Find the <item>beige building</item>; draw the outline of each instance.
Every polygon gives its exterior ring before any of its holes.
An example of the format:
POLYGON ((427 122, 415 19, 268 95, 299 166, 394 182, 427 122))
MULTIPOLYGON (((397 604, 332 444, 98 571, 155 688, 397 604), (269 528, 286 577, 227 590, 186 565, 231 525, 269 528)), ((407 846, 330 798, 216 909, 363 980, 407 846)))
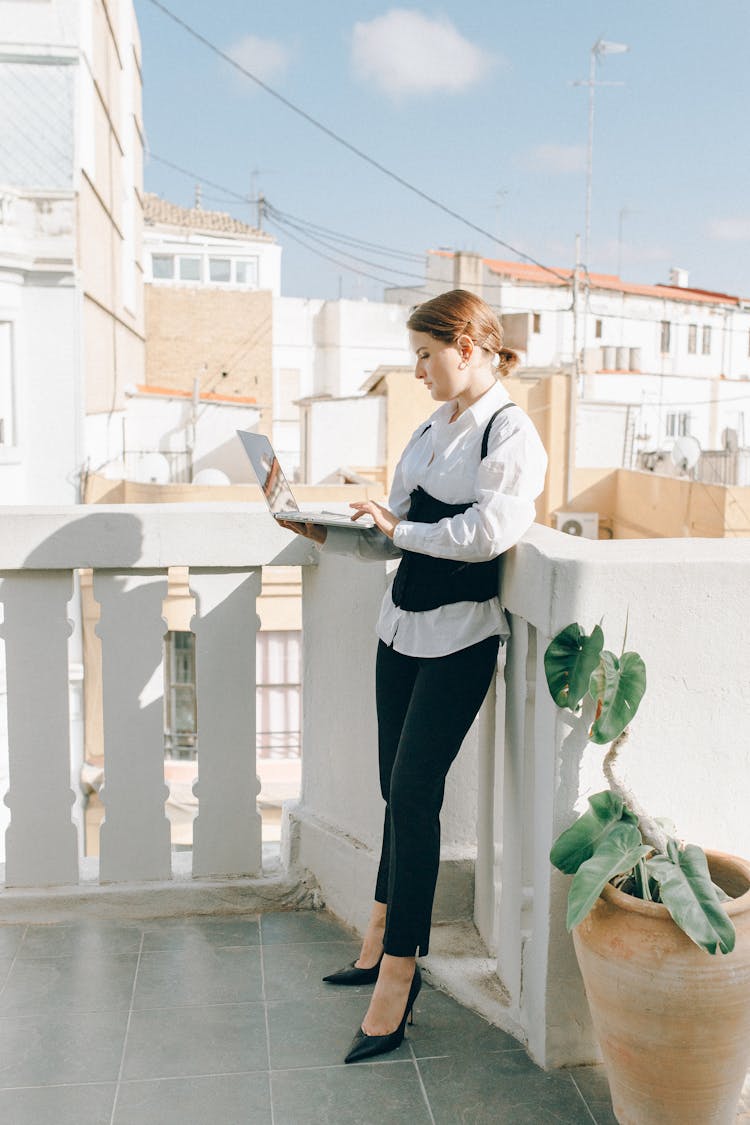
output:
POLYGON ((272 426, 273 380, 272 349, 272 301, 279 288, 280 249, 272 237, 224 213, 181 207, 152 195, 146 195, 144 249, 147 275, 146 294, 146 383, 153 386, 192 392, 197 384, 201 393, 215 392, 256 402, 260 410, 259 430, 270 435, 272 426))

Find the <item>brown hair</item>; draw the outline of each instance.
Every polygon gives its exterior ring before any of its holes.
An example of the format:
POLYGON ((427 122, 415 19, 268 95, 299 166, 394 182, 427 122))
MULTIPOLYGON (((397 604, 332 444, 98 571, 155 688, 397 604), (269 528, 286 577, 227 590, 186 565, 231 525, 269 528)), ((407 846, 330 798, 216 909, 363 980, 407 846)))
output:
POLYGON ((519 363, 519 357, 513 350, 503 347, 503 329, 496 315, 487 303, 472 292, 455 288, 417 306, 413 309, 406 325, 412 331, 425 333, 439 340, 454 344, 463 336, 469 336, 476 345, 491 353, 499 376, 509 375, 519 363))

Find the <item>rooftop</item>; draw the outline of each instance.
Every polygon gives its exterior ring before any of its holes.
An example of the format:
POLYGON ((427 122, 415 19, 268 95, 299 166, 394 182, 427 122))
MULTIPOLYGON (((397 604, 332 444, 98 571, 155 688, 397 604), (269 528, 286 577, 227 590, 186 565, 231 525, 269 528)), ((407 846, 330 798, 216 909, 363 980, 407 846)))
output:
MULTIPOLYGON (((593 273, 588 274, 591 288, 620 292, 626 294, 695 303, 731 305, 738 307, 746 303, 743 297, 694 288, 660 284, 645 285, 624 281, 616 275, 593 273)), ((570 268, 545 267, 529 263, 491 259, 484 259, 484 264, 491 273, 520 282, 553 286, 570 285, 573 272, 570 268)), ((454 257, 453 251, 435 250, 429 252, 440 257, 454 257)), ((579 272, 579 280, 585 280, 584 272, 579 272)))
POLYGON ((147 227, 159 226, 169 226, 187 230, 238 236, 259 241, 272 242, 276 240, 270 234, 237 219, 225 212, 205 210, 201 208, 184 208, 152 193, 144 193, 144 222, 147 227))

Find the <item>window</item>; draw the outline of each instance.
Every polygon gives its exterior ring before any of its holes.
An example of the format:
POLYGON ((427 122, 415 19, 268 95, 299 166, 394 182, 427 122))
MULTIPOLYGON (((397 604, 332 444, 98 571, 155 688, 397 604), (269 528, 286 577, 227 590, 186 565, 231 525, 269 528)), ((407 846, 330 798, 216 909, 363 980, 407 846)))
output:
POLYGON ((661 342, 660 349, 662 354, 669 354, 670 350, 671 336, 671 324, 667 321, 661 321, 661 342))
POLYGON ((690 428, 690 417, 689 413, 668 413, 666 419, 666 437, 678 437, 688 435, 690 428))
POLYGON ((707 355, 711 353, 711 326, 704 326, 702 332, 702 354, 707 355))
POLYGON ((15 441, 14 435, 13 370, 13 335, 11 322, 0 322, 0 447, 13 445, 15 441))
POLYGON ((166 653, 165 670, 166 674, 165 709, 165 750, 168 756, 174 758, 195 758, 197 738, 195 687, 195 638, 193 632, 171 631, 166 634, 165 643, 166 653))
POLYGON ((601 319, 597 319, 595 322, 595 339, 601 339, 602 335, 603 323, 601 319))
POLYGON ((179 274, 180 280, 201 281, 201 261, 200 257, 188 257, 182 256, 179 260, 179 274))
POLYGON ((236 271, 236 280, 237 284, 244 284, 253 286, 257 286, 258 282, 258 258, 252 258, 245 260, 238 260, 235 267, 236 271))
POLYGON ((152 254, 152 275, 154 279, 174 279, 174 255, 152 254))
POLYGON ((697 348, 697 325, 691 323, 688 327, 688 354, 696 354, 697 348))
POLYGON ((537 313, 533 313, 533 334, 540 334, 541 330, 541 314, 537 313))
POLYGON ((209 258, 209 277, 211 282, 229 283, 231 280, 231 263, 230 259, 218 258, 209 258))

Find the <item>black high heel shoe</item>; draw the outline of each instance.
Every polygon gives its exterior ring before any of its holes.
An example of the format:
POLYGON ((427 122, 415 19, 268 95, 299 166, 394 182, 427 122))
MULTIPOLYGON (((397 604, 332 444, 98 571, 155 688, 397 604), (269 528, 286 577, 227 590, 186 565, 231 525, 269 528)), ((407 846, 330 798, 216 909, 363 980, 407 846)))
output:
POLYGON ((352 1043, 349 1051, 345 1059, 345 1063, 352 1063, 392 1051, 398 1048, 403 1041, 407 1019, 413 1024, 412 1010, 422 984, 421 974, 418 966, 415 966, 415 972, 411 983, 404 1014, 397 1028, 392 1032, 385 1035, 373 1036, 369 1035, 360 1027, 352 1043))
POLYGON ((322 978, 326 982, 337 985, 346 985, 353 986, 370 984, 377 980, 383 955, 382 953, 376 965, 369 968, 358 968, 355 961, 349 965, 322 978))

